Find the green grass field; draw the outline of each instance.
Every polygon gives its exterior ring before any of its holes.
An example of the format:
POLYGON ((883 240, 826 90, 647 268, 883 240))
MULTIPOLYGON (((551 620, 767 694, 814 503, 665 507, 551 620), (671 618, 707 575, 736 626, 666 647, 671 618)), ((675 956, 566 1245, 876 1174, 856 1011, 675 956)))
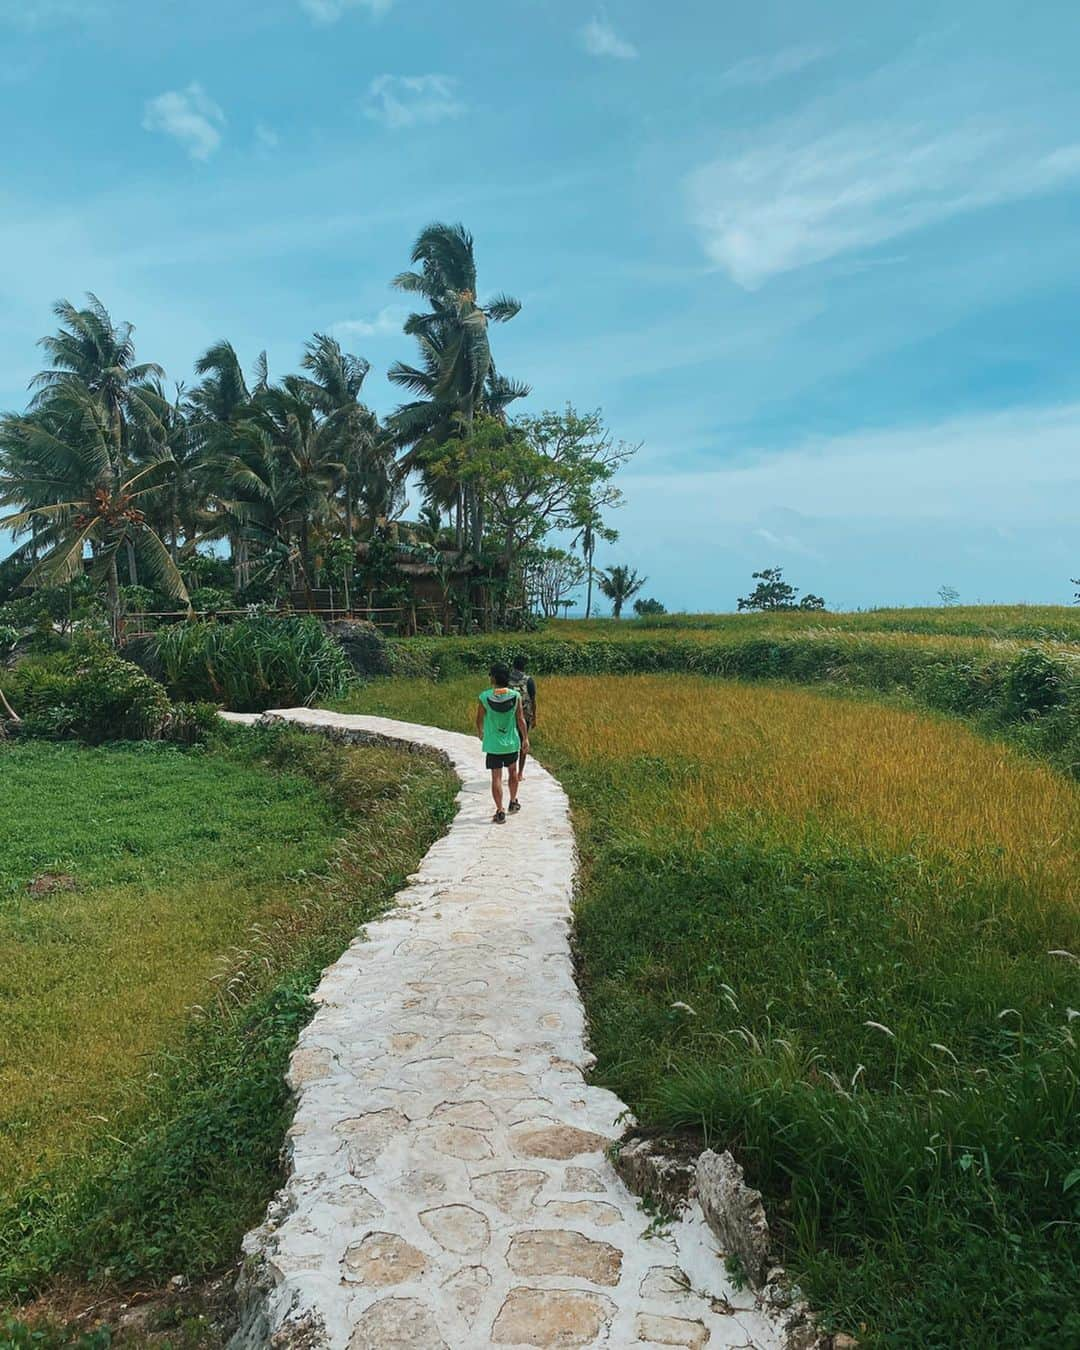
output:
POLYGON ((643 618, 550 620, 545 630, 555 636, 582 639, 666 633, 756 634, 824 629, 852 633, 896 633, 1000 639, 1044 640, 1080 644, 1080 611, 1077 607, 1029 605, 939 606, 935 607, 882 608, 853 612, 811 611, 759 612, 713 614, 676 613, 643 618))
POLYGON ((153 1282, 179 1270, 193 1276, 234 1260, 240 1236, 259 1216, 277 1181, 280 1148, 291 1110, 283 1079, 288 1054, 311 1010, 307 997, 323 969, 393 894, 449 819, 456 783, 442 765, 392 748, 341 748, 300 732, 223 731, 209 750, 190 752, 145 744, 97 749, 30 741, 0 747, 0 1027, 0 1304, 46 1287, 55 1277, 153 1282))
MULTIPOLYGON (((1080 962, 1059 952, 1080 954, 1080 789, 1062 777, 952 720, 799 689, 666 676, 542 679, 537 750, 570 791, 584 864, 575 935, 599 1080, 617 1090, 648 1127, 695 1130, 716 1145, 732 1147, 766 1194, 791 1267, 832 1324, 877 1347, 1055 1346, 1080 1339, 1074 1292, 1080 1272, 1080 1063, 1070 1009, 1080 1008, 1080 962)), ((341 706, 468 730, 480 677, 372 683, 341 706)))

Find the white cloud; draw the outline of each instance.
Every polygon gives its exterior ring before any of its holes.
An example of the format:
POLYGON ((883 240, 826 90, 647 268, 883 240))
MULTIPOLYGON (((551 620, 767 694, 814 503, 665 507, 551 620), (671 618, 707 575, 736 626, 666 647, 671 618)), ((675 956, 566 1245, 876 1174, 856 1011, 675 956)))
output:
POLYGON ((881 122, 858 125, 839 131, 816 132, 798 123, 781 128, 740 154, 717 159, 690 174, 687 185, 691 217, 701 232, 706 254, 740 284, 751 289, 774 275, 852 251, 870 248, 965 212, 1042 193, 1080 177, 1080 144, 1070 144, 1048 151, 1005 124, 969 124, 936 132, 918 123, 881 122))
POLYGON ((446 75, 432 73, 417 76, 379 75, 372 80, 369 86, 365 115, 394 129, 433 123, 461 115, 465 106, 457 97, 457 81, 446 75))
POLYGON ((632 60, 637 58, 639 54, 637 48, 618 34, 609 22, 595 17, 581 29, 580 37, 585 50, 591 55, 599 57, 609 57, 625 60, 632 60))
POLYGON ((395 0, 300 0, 300 7, 317 23, 328 25, 337 22, 347 10, 361 8, 366 9, 374 16, 382 15, 390 9, 395 0))
POLYGON ((739 87, 765 85, 783 77, 794 74, 821 60, 829 54, 830 49, 822 45, 804 45, 785 48, 764 56, 745 59, 727 69, 720 78, 722 84, 732 87, 739 87))
POLYGON ((390 335, 400 335, 409 311, 405 307, 397 305, 385 306, 373 319, 353 319, 340 321, 331 326, 331 334, 342 340, 357 338, 372 338, 390 335))
POLYGON ((168 91, 147 102, 142 125, 147 131, 169 134, 184 146, 191 158, 206 161, 218 148, 222 140, 221 130, 226 121, 224 112, 197 82, 192 82, 184 91, 168 91))
POLYGON ((671 481, 670 495, 686 500, 704 520, 757 523, 763 510, 789 510, 823 519, 857 518, 863 521, 978 521, 984 526, 1017 527, 1073 520, 1080 488, 1080 466, 1074 450, 1080 435, 1080 403, 1043 406, 1019 406, 1003 412, 964 415, 936 422, 882 429, 858 430, 834 437, 814 437, 780 450, 746 449, 735 464, 698 473, 628 476, 623 486, 644 503, 655 502, 666 476, 671 481))

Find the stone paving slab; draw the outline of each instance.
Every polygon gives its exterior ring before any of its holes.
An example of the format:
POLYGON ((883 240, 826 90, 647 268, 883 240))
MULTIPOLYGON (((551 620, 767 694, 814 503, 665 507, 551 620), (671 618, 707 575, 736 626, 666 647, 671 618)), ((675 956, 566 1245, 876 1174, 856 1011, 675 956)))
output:
POLYGON ((565 794, 553 778, 532 760, 521 792, 523 811, 500 827, 492 823, 488 776, 475 738, 407 723, 301 708, 265 715, 348 739, 403 741, 445 753, 461 780, 457 815, 447 835, 433 845, 388 916, 370 926, 325 974, 314 998, 319 1008, 294 1049, 289 1077, 298 1102, 289 1137, 291 1173, 262 1226, 244 1240, 256 1308, 235 1344, 326 1347, 344 1350, 480 1350, 484 1347, 665 1346, 777 1350, 779 1329, 754 1308, 753 1297, 730 1286, 708 1228, 691 1219, 659 1234, 609 1164, 606 1151, 630 1121, 623 1102, 583 1077, 592 1062, 568 945, 576 849, 565 794))

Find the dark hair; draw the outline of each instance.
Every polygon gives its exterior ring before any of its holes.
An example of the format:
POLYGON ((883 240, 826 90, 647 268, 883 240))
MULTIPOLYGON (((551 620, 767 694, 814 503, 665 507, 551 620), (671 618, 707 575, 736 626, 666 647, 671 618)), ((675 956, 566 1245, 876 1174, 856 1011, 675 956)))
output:
POLYGON ((515 670, 524 671, 527 669, 527 657, 523 654, 518 654, 513 659, 513 666, 515 670))
POLYGON ((489 673, 493 683, 494 687, 501 688, 507 686, 510 676, 510 668, 503 662, 496 662, 491 667, 489 673))

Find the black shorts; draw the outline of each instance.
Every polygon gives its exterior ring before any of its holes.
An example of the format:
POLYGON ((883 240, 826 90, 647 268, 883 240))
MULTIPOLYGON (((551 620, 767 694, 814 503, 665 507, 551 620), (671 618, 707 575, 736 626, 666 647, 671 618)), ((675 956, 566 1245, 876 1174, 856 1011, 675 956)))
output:
POLYGON ((488 769, 496 769, 507 768, 517 764, 519 759, 519 751, 507 754, 496 754, 488 753, 486 756, 486 765, 488 769))

